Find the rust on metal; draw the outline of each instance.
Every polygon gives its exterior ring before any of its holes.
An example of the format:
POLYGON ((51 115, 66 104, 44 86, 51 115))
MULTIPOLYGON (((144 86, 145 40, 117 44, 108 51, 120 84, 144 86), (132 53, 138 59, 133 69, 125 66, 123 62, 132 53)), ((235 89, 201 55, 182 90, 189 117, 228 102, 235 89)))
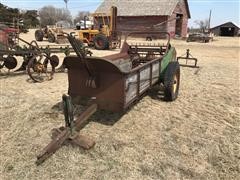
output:
POLYGON ((68 93, 73 97, 79 96, 82 97, 96 97, 96 102, 98 105, 99 109, 110 110, 110 111, 119 112, 123 111, 127 108, 145 92, 152 86, 158 82, 161 63, 162 59, 167 53, 170 47, 169 42, 169 34, 163 33, 168 37, 165 45, 156 44, 148 47, 148 44, 138 44, 130 45, 127 41, 127 37, 133 34, 141 35, 144 34, 150 34, 154 35, 158 34, 162 35, 162 33, 157 32, 132 32, 126 36, 121 52, 117 54, 106 56, 101 58, 97 57, 86 57, 83 59, 80 57, 69 56, 64 59, 64 64, 68 71, 69 88, 68 93), (93 88, 85 83, 94 76, 95 77, 94 82, 97 86, 93 88), (86 64, 94 73, 89 73, 88 68, 86 68, 86 64), (130 86, 130 90, 127 92, 128 86, 130 86))
MULTIPOLYGON (((50 80, 52 79, 55 72, 55 70, 59 63, 59 57, 56 55, 52 55, 52 53, 64 53, 67 57, 72 51, 73 53, 73 49, 68 46, 64 47, 57 48, 48 46, 44 47, 39 47, 38 43, 36 41, 28 42, 23 39, 16 36, 14 42, 23 42, 25 46, 20 46, 16 44, 9 46, 7 42, 3 47, 1 46, 0 51, 0 70, 4 68, 6 68, 8 71, 11 70, 14 72, 17 71, 27 71, 28 74, 31 79, 35 82, 41 82, 45 80, 50 80), (18 62, 18 60, 14 57, 19 56, 23 57, 23 62, 20 68, 16 69, 18 62)), ((91 55, 91 52, 89 50, 88 55, 91 55)), ((1 41, 0 44, 1 45, 1 41)))
MULTIPOLYGON (((73 48, 78 56, 69 56, 64 58, 64 65, 68 70, 68 83, 69 81, 68 95, 63 95, 63 103, 65 119, 65 127, 61 127, 53 130, 52 136, 53 140, 50 144, 46 146, 42 152, 38 155, 36 163, 39 165, 54 153, 63 145, 67 143, 76 145, 85 149, 89 149, 94 146, 95 142, 90 139, 79 134, 79 132, 85 125, 89 117, 99 109, 115 112, 124 112, 143 96, 148 89, 155 85, 163 82, 162 79, 166 70, 170 63, 175 63, 179 66, 178 62, 176 62, 176 51, 170 44, 170 33, 152 32, 135 32, 136 35, 150 34, 155 36, 163 34, 167 36, 167 40, 165 44, 161 44, 156 43, 152 45, 140 43, 141 44, 129 44, 126 37, 120 53, 103 57, 93 57, 87 56, 87 51, 81 42, 77 41, 72 34, 68 34, 68 39, 73 48), (89 105, 76 120, 74 120, 73 113, 73 106, 70 99, 75 97, 90 98, 89 105)), ((179 68, 177 72, 181 72, 179 68)), ((130 33, 129 36, 135 33, 130 33)), ((175 100, 177 96, 173 99, 175 100)))
POLYGON ((88 138, 81 135, 79 135, 79 132, 85 125, 90 116, 96 112, 98 107, 96 103, 91 104, 80 114, 76 120, 73 119, 73 111, 72 106, 71 99, 68 95, 63 95, 63 101, 66 106, 64 106, 65 123, 65 127, 61 127, 58 129, 54 129, 52 132, 52 136, 53 140, 45 147, 37 157, 36 165, 40 165, 42 163, 53 154, 64 144, 68 143, 79 146, 85 149, 89 149, 94 146, 95 142, 88 138))

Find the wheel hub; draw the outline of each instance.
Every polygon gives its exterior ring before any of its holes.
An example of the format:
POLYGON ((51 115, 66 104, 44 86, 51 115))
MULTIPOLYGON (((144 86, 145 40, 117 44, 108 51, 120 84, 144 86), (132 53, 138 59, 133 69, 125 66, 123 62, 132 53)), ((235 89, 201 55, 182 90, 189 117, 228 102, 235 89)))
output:
POLYGON ((178 80, 177 75, 175 75, 174 78, 173 85, 173 89, 174 93, 176 93, 178 80))
POLYGON ((37 63, 34 67, 34 71, 38 73, 43 73, 45 70, 45 68, 43 64, 39 63, 37 63))

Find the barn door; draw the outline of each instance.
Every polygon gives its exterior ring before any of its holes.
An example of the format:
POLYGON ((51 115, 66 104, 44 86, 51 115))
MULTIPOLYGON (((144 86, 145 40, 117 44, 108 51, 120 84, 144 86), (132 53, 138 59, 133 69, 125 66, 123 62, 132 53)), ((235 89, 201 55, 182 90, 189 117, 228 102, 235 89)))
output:
POLYGON ((183 18, 183 14, 178 14, 176 15, 177 19, 176 22, 175 33, 177 36, 181 36, 182 32, 182 28, 183 18))
POLYGON ((221 27, 220 30, 220 35, 223 36, 234 36, 234 29, 235 31, 234 27, 221 27))

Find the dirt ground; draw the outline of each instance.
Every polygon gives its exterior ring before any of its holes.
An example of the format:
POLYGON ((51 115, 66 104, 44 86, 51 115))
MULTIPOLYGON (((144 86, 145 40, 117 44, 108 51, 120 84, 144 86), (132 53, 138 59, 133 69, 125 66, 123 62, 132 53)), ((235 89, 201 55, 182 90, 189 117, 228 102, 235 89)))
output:
MULTIPOLYGON (((197 43, 188 43, 178 40, 173 40, 172 45, 176 47, 178 55, 185 54, 185 49, 190 48, 193 55, 199 59, 200 70, 189 68, 181 68, 181 81, 179 98, 173 103, 165 102, 156 96, 156 90, 152 90, 137 104, 123 116, 116 114, 104 112, 98 112, 91 119, 90 123, 83 129, 82 134, 89 136, 96 141, 95 147, 88 151, 70 146, 65 146, 60 149, 50 158, 40 166, 35 165, 36 155, 49 143, 51 129, 65 124, 60 104, 62 94, 67 92, 68 84, 66 73, 57 73, 52 81, 41 83, 29 83, 27 74, 0 76, 0 136, 0 179, 6 180, 11 179, 240 179, 240 85, 239 79, 240 39, 217 37, 215 41, 207 44, 197 43)), ((120 51, 97 51, 93 50, 94 55, 102 56, 120 51)), ((32 31, 22 37, 28 40, 33 40, 33 35, 32 31)))

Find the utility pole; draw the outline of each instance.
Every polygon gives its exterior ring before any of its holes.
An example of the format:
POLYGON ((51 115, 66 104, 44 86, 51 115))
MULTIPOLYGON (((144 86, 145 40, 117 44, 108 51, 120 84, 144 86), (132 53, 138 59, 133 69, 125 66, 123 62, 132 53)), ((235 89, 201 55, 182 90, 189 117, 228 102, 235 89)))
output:
POLYGON ((210 31, 211 25, 211 20, 212 10, 210 10, 209 19, 208 28, 210 31))
POLYGON ((66 5, 66 9, 68 9, 68 8, 67 4, 69 0, 64 0, 64 1, 66 5))

